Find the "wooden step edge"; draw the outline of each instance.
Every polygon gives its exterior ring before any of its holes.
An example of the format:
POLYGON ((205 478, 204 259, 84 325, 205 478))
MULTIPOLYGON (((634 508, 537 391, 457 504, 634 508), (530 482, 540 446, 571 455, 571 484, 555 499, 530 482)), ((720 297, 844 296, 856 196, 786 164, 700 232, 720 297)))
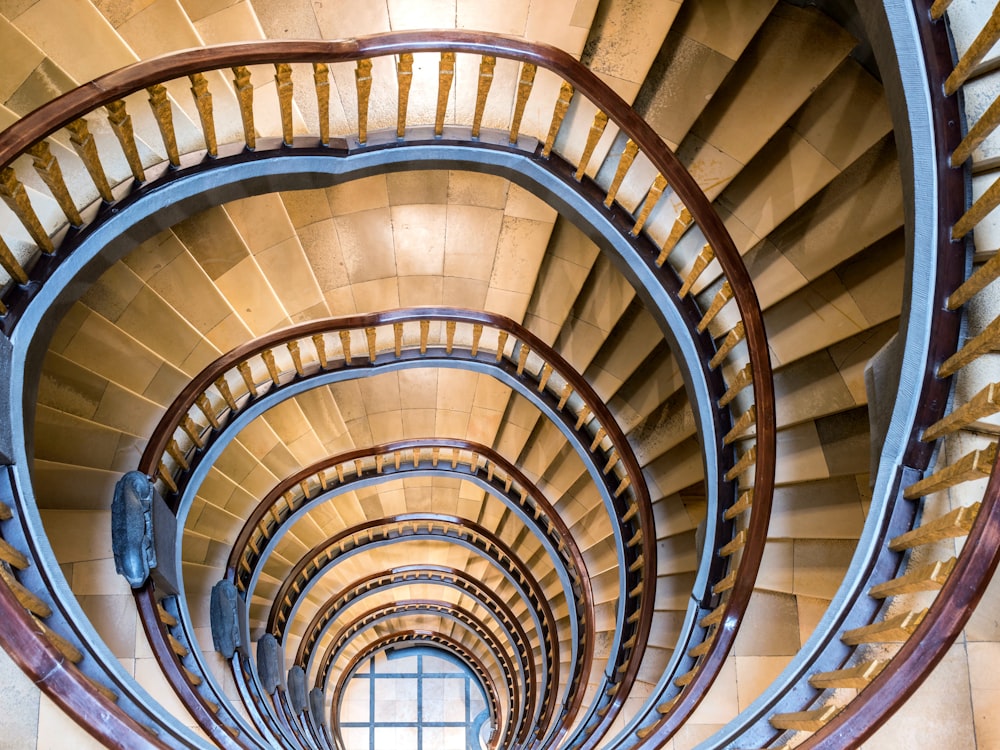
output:
POLYGON ((774 728, 782 730, 805 731, 816 731, 820 729, 840 712, 843 706, 827 705, 820 708, 803 711, 779 714, 770 717, 769 722, 774 728))
POLYGON ((938 590, 944 584, 957 562, 957 558, 953 557, 946 561, 938 561, 920 566, 903 575, 873 587, 869 592, 869 596, 880 599, 903 594, 938 590))
POLYGON ((881 671, 888 664, 888 660, 872 660, 857 665, 853 667, 813 674, 809 679, 810 686, 820 689, 852 688, 860 690, 867 686, 881 671))
POLYGON ((876 623, 846 631, 841 636, 842 642, 850 646, 854 646, 869 643, 889 643, 906 641, 923 619, 928 609, 917 612, 907 612, 876 623))

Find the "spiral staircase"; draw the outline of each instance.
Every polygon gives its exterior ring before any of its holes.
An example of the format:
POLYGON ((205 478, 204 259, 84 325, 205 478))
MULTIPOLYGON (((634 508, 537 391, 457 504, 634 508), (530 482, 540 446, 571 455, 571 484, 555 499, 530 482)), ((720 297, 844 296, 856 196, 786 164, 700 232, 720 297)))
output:
POLYGON ((1000 743, 993 676, 1000 661, 993 573, 1000 549, 999 479, 993 479, 1000 394, 990 372, 998 339, 994 186, 998 12, 970 0, 867 3, 766 0, 516 0, 510 3, 227 0, 10 0, 1 3, 0 262, 4 430, 0 440, 0 589, 4 725, 0 747, 354 748, 357 738, 340 730, 351 679, 389 654, 445 653, 483 689, 487 748, 995 747, 1000 743))

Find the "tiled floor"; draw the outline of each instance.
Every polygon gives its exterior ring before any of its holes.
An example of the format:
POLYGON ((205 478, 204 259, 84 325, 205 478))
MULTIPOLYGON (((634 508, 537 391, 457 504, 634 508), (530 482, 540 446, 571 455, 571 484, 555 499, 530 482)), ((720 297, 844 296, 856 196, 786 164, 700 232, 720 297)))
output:
POLYGON ((348 684, 341 704, 340 727, 347 750, 479 750, 479 727, 487 717, 484 697, 478 682, 465 667, 438 655, 432 649, 407 649, 404 655, 388 658, 381 652, 362 666, 348 684))

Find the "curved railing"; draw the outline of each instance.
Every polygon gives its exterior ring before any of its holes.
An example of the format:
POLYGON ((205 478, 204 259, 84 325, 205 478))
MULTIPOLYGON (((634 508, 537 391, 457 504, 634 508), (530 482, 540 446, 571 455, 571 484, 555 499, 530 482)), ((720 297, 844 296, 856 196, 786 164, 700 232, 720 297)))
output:
MULTIPOLYGON (((203 170, 230 158, 238 162, 265 158, 268 148, 286 154, 323 145, 328 152, 355 153, 407 143, 408 134, 430 147, 445 133, 444 119, 456 54, 482 55, 477 99, 471 129, 447 132, 449 138, 478 143, 485 132, 480 126, 496 56, 520 62, 520 74, 507 141, 493 146, 521 150, 529 158, 562 170, 556 152, 578 151, 569 172, 559 178, 569 186, 575 179, 589 200, 603 202, 607 217, 640 252, 628 263, 639 278, 654 280, 659 292, 643 281, 640 286, 662 312, 669 299, 715 353, 694 369, 722 384, 722 366, 733 375, 704 419, 721 438, 707 442, 709 491, 720 507, 711 520, 707 559, 717 582, 697 603, 704 611, 684 663, 691 668, 681 682, 649 702, 663 716, 641 731, 653 738, 669 737, 698 703, 722 665, 746 609, 764 545, 774 471, 774 399, 765 335, 750 278, 722 223, 692 179, 649 126, 588 69, 560 50, 515 39, 458 32, 403 32, 339 42, 259 42, 188 51, 137 63, 79 88, 47 104, 0 135, 1 194, 19 218, 30 241, 0 244, 0 265, 10 277, 1 298, 3 331, 9 335, 51 278, 96 227, 118 209, 183 178, 191 170, 203 170), (433 134, 423 135, 406 122, 409 63, 414 52, 442 52, 438 104, 433 134), (371 57, 399 54, 399 99, 396 130, 383 134, 368 131, 371 57), (330 138, 328 118, 329 65, 357 62, 358 134, 352 141, 330 138), (530 154, 533 143, 520 137, 521 119, 539 66, 564 79, 545 140, 530 154), (253 91, 247 65, 275 63, 283 142, 255 138, 253 91), (235 93, 243 120, 245 140, 232 144, 217 143, 208 73, 223 67, 235 68, 235 93), (191 155, 179 153, 166 82, 189 76, 204 136, 205 151, 191 155), (317 139, 294 139, 291 127, 291 63, 313 63, 320 116, 317 139), (599 138, 610 122, 630 137, 610 186, 603 192, 584 178, 599 138), (138 93, 148 94, 167 160, 160 164, 141 164, 129 112, 138 93), (131 172, 131 180, 114 186, 86 122, 105 107, 131 172), (69 225, 50 226, 37 214, 18 174, 26 165, 14 161, 28 153, 69 225), (74 199, 61 175, 64 165, 73 162, 91 175, 100 205, 74 199), (581 112, 594 112, 594 121, 581 150, 563 139, 562 126, 572 100, 581 112), (662 211, 653 211, 668 191, 682 207, 660 240, 647 231, 662 211), (690 262, 673 254, 682 235, 699 230, 708 242, 681 279, 677 276, 690 262), (45 138, 65 127, 79 156, 61 163, 45 138), (616 200, 621 190, 638 191, 639 201, 634 215, 616 200), (692 293, 707 285, 703 314, 691 300, 692 293), (724 276, 711 281, 705 271, 717 267, 724 276), (745 446, 737 459, 735 443, 745 446)), ((640 658, 627 658, 594 703, 589 718, 580 726, 575 746, 588 747, 602 736, 618 713, 640 665, 640 658)), ((652 597, 642 597, 643 614, 624 637, 636 651, 647 641, 652 597)), ((635 520, 652 529, 649 504, 637 503, 635 520)), ((642 564, 652 564, 652 551, 642 564)))

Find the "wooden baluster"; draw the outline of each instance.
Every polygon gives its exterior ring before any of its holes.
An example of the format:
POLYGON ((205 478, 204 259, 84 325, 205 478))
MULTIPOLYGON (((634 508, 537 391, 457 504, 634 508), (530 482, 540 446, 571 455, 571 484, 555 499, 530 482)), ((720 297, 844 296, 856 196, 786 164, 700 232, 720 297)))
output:
POLYGON ((590 446, 590 452, 594 452, 598 447, 603 439, 606 437, 607 433, 606 429, 604 427, 600 427, 594 437, 590 446))
POLYGON ((964 482, 971 481, 989 476, 997 456, 997 443, 992 443, 988 447, 968 453, 954 463, 917 482, 905 489, 904 494, 905 499, 914 499, 943 490, 964 482))
POLYGON ((204 442, 201 436, 201 430, 191 417, 186 413, 181 422, 181 428, 197 448, 200 449, 204 447, 204 442))
POLYGON ((966 341, 960 350, 946 360, 938 369, 937 376, 941 378, 950 376, 985 353, 993 351, 1000 345, 1000 316, 991 322, 982 332, 971 339, 966 341))
POLYGON ((397 358, 401 356, 403 325, 402 323, 393 323, 394 341, 394 347, 395 355, 397 358))
POLYGON ((723 557, 727 557, 732 555, 745 546, 747 535, 746 529, 741 529, 731 541, 724 545, 719 550, 719 555, 723 557))
POLYGON ((273 352, 272 350, 268 349, 261 352, 261 356, 264 362, 269 375, 274 385, 278 387, 279 383, 280 374, 277 368, 273 352))
POLYGON ((613 495, 616 499, 622 495, 628 488, 631 484, 631 478, 627 477, 622 478, 619 484, 614 491, 613 495))
POLYGON ((544 362, 539 377, 539 383, 537 387, 537 392, 543 392, 545 389, 553 371, 552 365, 544 362))
POLYGON ((1000 39, 1000 8, 994 7, 986 24, 969 47, 945 82, 945 92, 949 97, 956 92, 965 82, 969 77, 973 69, 986 55, 1000 39))
POLYGON ((361 144, 365 144, 367 140, 368 118, 369 103, 372 81, 372 61, 368 59, 359 59, 357 63, 355 73, 358 104, 358 139, 361 144))
POLYGON ((133 129, 131 117, 127 112, 125 100, 118 100, 106 105, 110 123, 115 134, 119 141, 134 178, 140 183, 145 181, 145 176, 138 151, 133 129))
POLYGON ((674 223, 668 236, 663 245, 660 253, 655 262, 657 267, 661 267, 675 247, 685 232, 693 224, 693 218, 688 209, 683 207, 674 223))
POLYGON ((714 369, 718 367, 730 352, 745 336, 745 327, 742 319, 729 332, 715 354, 710 361, 710 368, 714 369))
POLYGON ((339 337, 341 344, 344 360, 346 365, 352 365, 351 344, 351 334, 349 330, 343 330, 339 332, 339 337))
POLYGON ((541 154, 544 158, 548 158, 550 154, 557 136, 569 107, 574 93, 574 87, 570 84, 565 82, 561 85, 559 97, 555 106, 551 123, 541 154))
POLYGON ((182 470, 187 471, 190 467, 188 462, 184 453, 180 448, 176 440, 171 439, 167 445, 166 450, 167 454, 180 466, 182 470))
POLYGON ((13 568, 22 570, 28 568, 30 564, 29 560, 18 550, 0 537, 0 560, 8 564, 13 568))
POLYGON ((616 172, 604 201, 604 205, 610 208, 619 190, 625 176, 638 153, 638 146, 629 138, 626 143, 617 168, 616 172))
POLYGON ((658 174, 648 192, 639 215, 631 232, 632 236, 637 236, 642 230, 651 212, 661 197, 663 192, 667 186, 667 180, 662 175, 658 174))
POLYGON ((995 382, 988 385, 974 396, 966 403, 959 407, 927 429, 920 438, 926 442, 967 427, 977 420, 1000 412, 1000 382, 995 382))
POLYGON ((412 80, 413 57, 412 53, 400 53, 397 65, 397 85, 398 93, 397 116, 397 125, 396 132, 397 138, 403 138, 405 134, 409 96, 412 80))
POLYGON ((436 468, 439 462, 440 456, 440 448, 436 446, 432 448, 432 466, 436 468))
POLYGON ((328 366, 328 361, 326 352, 325 339, 323 334, 315 334, 311 337, 320 365, 320 367, 325 370, 328 366))
POLYGON ((714 298, 710 306, 697 326, 698 332, 703 332, 726 304, 733 298, 732 287, 727 279, 722 285, 719 291, 714 298))
POLYGON ((608 455, 607 460, 602 470, 602 474, 606 476, 619 461, 619 456, 617 448, 612 448, 611 452, 608 455))
POLYGON ((426 354, 428 343, 430 321, 425 319, 420 321, 420 355, 426 354))
POLYGON ((78 650, 71 642, 54 632, 39 619, 33 618, 35 624, 44 637, 70 662, 74 664, 80 663, 83 659, 83 653, 78 650))
POLYGON ((952 0, 934 0, 931 7, 930 12, 931 17, 935 19, 940 19, 944 14, 946 10, 951 4, 952 0))
POLYGON ((608 116, 604 112, 599 110, 596 114, 588 135, 584 150, 581 156, 579 165, 574 176, 578 182, 582 179, 594 150, 605 130, 608 122, 608 116))
POLYGON ((699 620, 699 627, 707 628, 720 623, 725 609, 725 603, 718 606, 710 613, 699 620))
POLYGON ((500 330, 502 331, 498 331, 498 338, 496 356, 495 362, 500 362, 504 355, 506 345, 509 335, 507 331, 500 330))
POLYGON ((33 160, 33 166, 48 188, 71 224, 75 226, 82 226, 82 220, 66 185, 59 163, 51 151, 48 142, 43 140, 32 146, 29 150, 33 160))
POLYGON ((15 281, 19 284, 26 284, 29 279, 23 267, 18 261, 2 238, 0 236, 0 265, 11 277, 15 281))
POLYGON ((592 413, 591 409, 588 404, 584 404, 578 416, 574 429, 578 432, 589 420, 592 413))
POLYGON ((974 150, 985 141, 1000 123, 1000 98, 997 98, 975 123, 952 154, 950 158, 951 166, 957 168, 970 158, 974 150))
POLYGON ((981 503, 977 502, 969 506, 961 506, 934 520, 922 523, 919 527, 896 537, 889 543, 889 548, 894 551, 900 551, 946 539, 954 538, 968 535, 981 507, 981 503))
POLYGON ((255 150, 256 137, 253 108, 254 89, 251 80, 251 71, 245 66, 232 67, 234 75, 234 85, 241 114, 243 126, 245 143, 248 150, 255 150))
POLYGON ((519 378, 523 374, 527 359, 530 353, 530 348, 524 342, 520 342, 516 374, 519 378))
POLYGON ((476 357, 478 353, 483 328, 483 324, 477 323, 473 325, 473 331, 471 353, 471 357, 476 357))
MULTIPOLYGON (((733 401, 734 398, 745 388, 753 382, 752 365, 748 363, 735 375, 729 388, 723 396, 719 399, 718 404, 720 408, 724 407, 733 401)), ((717 366, 716 363, 713 368, 717 366)))
POLYGON ((238 410, 237 404, 229 385, 224 376, 220 376, 215 382, 214 384, 216 388, 222 396, 228 407, 234 412, 238 410))
POLYGON ((679 292, 679 297, 683 299, 690 291, 694 284, 715 257, 713 248, 707 243, 697 257, 679 292))
POLYGON ((208 87, 208 82, 203 73, 189 74, 189 78, 192 84, 191 89, 199 115, 208 155, 214 158, 218 152, 213 110, 212 97, 208 87))
POLYGON ((473 138, 479 138, 483 115, 488 94, 493 81, 496 61, 496 57, 491 55, 484 55, 482 58, 479 71, 477 97, 471 134, 473 138))
POLYGON ((367 342, 369 361, 373 364, 376 360, 377 355, 376 348, 376 327, 366 327, 365 332, 367 342))
POLYGON ((381 453, 375 456, 376 466, 376 473, 380 475, 383 471, 384 463, 384 457, 381 453))
POLYGON ((328 66, 323 63, 313 63, 314 76, 314 86, 316 93, 320 143, 325 146, 329 146, 330 134, 330 123, 329 106, 330 94, 329 71, 328 66))
POLYGON ((455 52, 442 52, 439 64, 439 80, 434 131, 435 136, 441 136, 443 132, 443 125, 454 74, 455 52))
POLYGON ((158 475, 168 489, 173 493, 177 493, 178 489, 169 470, 161 459, 158 465, 158 475))
POLYGON ((720 594, 733 588, 736 581, 736 570, 733 570, 723 579, 713 586, 712 590, 714 594, 720 594))
POLYGON ((1000 179, 997 179, 973 204, 952 228, 952 239, 958 240, 964 237, 1000 204, 1000 179))
POLYGON ((980 291, 1000 276, 1000 251, 996 251, 989 260, 977 269, 960 285, 956 291, 949 296, 947 306, 949 310, 956 310, 980 291))
POLYGON ((69 123, 66 127, 71 135, 71 143, 84 164, 101 197, 105 202, 109 203, 115 200, 109 184, 93 137, 89 130, 86 120, 81 118, 69 123))
POLYGON ((44 618, 51 616, 52 611, 49 605, 23 585, 16 579, 12 572, 8 571, 6 566, 0 565, 0 577, 11 590, 14 594, 20 605, 30 612, 39 617, 44 618))
POLYGON ((37 216, 31 204, 30 199, 23 185, 17 177, 13 167, 6 167, 0 173, 0 196, 17 217, 42 251, 50 254, 54 252, 54 247, 52 242, 37 216))
POLYGON ((294 140, 293 123, 293 97, 294 85, 292 79, 292 69, 290 63, 275 63, 275 79, 279 102, 282 126, 283 144, 291 146, 294 140))
POLYGON ((456 329, 456 321, 451 320, 446 322, 446 353, 451 355, 453 348, 456 329))
POLYGON ((240 374, 249 393, 252 398, 257 396, 257 390, 250 365, 246 360, 237 364, 237 369, 240 374))
POLYGON ((517 142, 527 100, 531 92, 537 69, 536 64, 524 63, 522 66, 511 124, 509 141, 512 145, 517 142))
POLYGON ((452 449, 452 454, 451 467, 453 470, 457 468, 460 456, 459 451, 456 447, 452 449))
POLYGON ((561 411, 574 391, 572 387, 569 383, 565 383, 560 400, 557 406, 557 410, 561 411))
POLYGON ((770 717, 769 721, 776 729, 802 731, 816 731, 833 719, 842 709, 842 707, 830 704, 817 709, 779 714, 770 717))
POLYGON ((290 355, 297 374, 300 377, 304 376, 304 369, 300 349, 300 345, 298 341, 291 341, 287 343, 286 347, 290 355))
POLYGON ((733 481, 754 464, 756 460, 757 446, 754 445, 744 453, 733 467, 726 473, 725 477, 727 481, 733 481))
POLYGON ((924 565, 918 566, 903 575, 872 587, 869 592, 869 596, 878 599, 905 594, 938 590, 944 583, 956 564, 956 558, 952 557, 947 561, 938 561, 924 565))
POLYGON ((734 424, 732 428, 724 437, 723 444, 728 445, 735 441, 738 437, 742 433, 755 423, 756 417, 755 405, 751 405, 747 411, 742 414, 734 424))
POLYGON ((809 684, 818 689, 830 689, 847 688, 859 690, 867 686, 882 670, 888 664, 888 660, 872 660, 852 667, 814 674, 809 679, 809 684))
POLYGON ((412 452, 412 464, 414 468, 419 468, 421 455, 421 448, 414 448, 412 452))
POLYGON ((725 520, 731 520, 752 507, 753 497, 753 489, 743 491, 737 501, 730 508, 725 511, 724 516, 725 520))
POLYGON ((180 160, 173 120, 172 108, 166 88, 160 83, 147 88, 149 105, 157 123, 169 162, 174 167, 180 166, 180 160))

